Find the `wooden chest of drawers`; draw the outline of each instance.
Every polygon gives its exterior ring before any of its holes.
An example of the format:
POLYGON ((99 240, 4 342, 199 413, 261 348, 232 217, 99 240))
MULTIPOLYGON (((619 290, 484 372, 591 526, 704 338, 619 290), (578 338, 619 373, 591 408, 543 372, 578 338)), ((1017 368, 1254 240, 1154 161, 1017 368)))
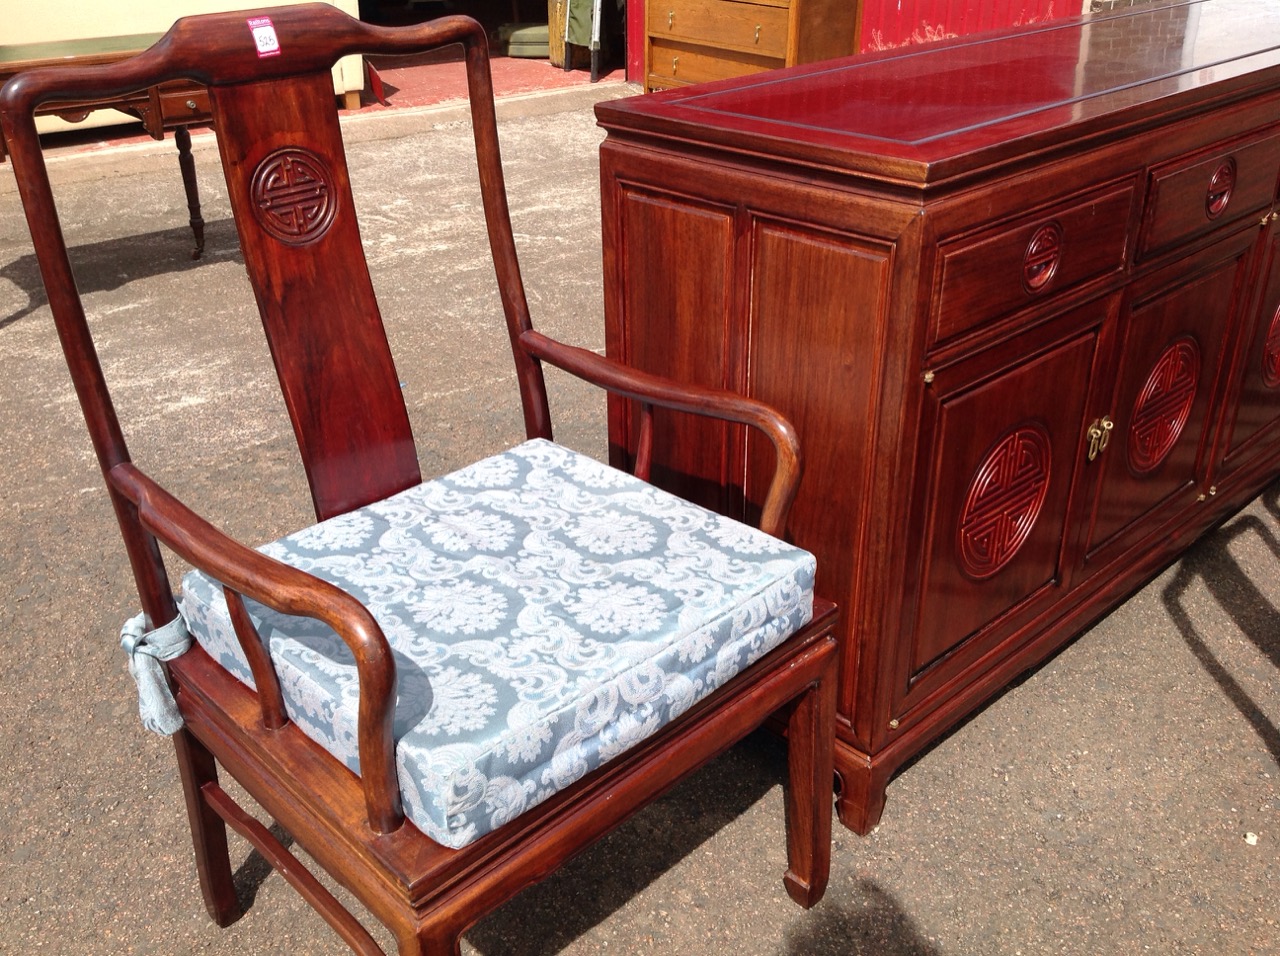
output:
POLYGON ((859 4, 850 0, 647 0, 645 90, 727 78, 849 54, 855 49, 859 4))
MULTIPOLYGON (((807 467, 788 533, 818 555, 819 591, 841 605, 844 641, 837 741, 841 818, 863 833, 879 818, 889 775, 957 722, 1121 601, 1280 473, 1280 18, 1267 0, 1191 0, 874 57, 851 59, 598 105, 608 136, 601 150, 608 352, 652 371, 741 391, 775 404, 797 424, 807 467)), ((767 453, 735 430, 671 423, 674 438, 654 468, 664 481, 731 513, 754 508, 767 453)), ((610 408, 611 453, 624 460, 633 444, 632 410, 619 403, 610 408)))

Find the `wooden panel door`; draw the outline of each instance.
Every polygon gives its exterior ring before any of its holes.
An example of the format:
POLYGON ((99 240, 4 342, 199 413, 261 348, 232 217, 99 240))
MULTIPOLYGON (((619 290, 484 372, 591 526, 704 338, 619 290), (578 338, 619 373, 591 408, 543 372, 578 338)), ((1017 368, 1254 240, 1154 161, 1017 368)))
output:
POLYGON ((1262 296, 1252 320, 1252 330, 1246 329, 1241 344, 1242 365, 1239 377, 1238 401, 1226 432, 1226 451, 1221 475, 1225 475, 1261 456, 1280 453, 1280 385, 1280 232, 1273 226, 1263 247, 1260 265, 1264 279, 1262 296))
POLYGON ((1017 347, 995 349, 938 373, 926 396, 912 535, 919 542, 918 557, 905 593, 917 595, 909 622, 894 715, 901 715, 992 650, 1063 593, 1068 584, 1065 544, 1071 536, 1071 494, 1080 462, 1089 391, 1096 376, 1095 359, 1102 327, 1116 315, 1118 299, 1111 297, 1078 308, 1051 325, 1023 338, 1017 347))
POLYGON ((1249 229, 1137 282, 1118 330, 1115 384, 1109 407, 1110 439, 1099 459, 1101 468, 1085 558, 1087 567, 1098 568, 1157 529, 1167 515, 1191 505, 1207 488, 1211 441, 1210 414, 1222 386, 1224 342, 1247 304, 1245 282, 1257 230, 1249 229))

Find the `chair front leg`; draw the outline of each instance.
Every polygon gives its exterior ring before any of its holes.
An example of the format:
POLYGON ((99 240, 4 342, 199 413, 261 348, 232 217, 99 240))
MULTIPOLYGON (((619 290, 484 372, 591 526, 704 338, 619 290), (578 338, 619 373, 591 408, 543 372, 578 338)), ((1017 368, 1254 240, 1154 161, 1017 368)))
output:
POLYGON ((786 792, 786 826, 788 866, 784 881, 788 893, 795 902, 807 909, 816 904, 824 894, 829 881, 834 772, 835 667, 836 655, 830 654, 822 678, 807 688, 793 704, 788 719, 788 764, 789 786, 786 792))
POLYGON ((200 886, 206 907, 215 924, 225 928, 244 914, 235 890, 230 861, 225 824, 205 799, 203 791, 204 784, 217 783, 217 769, 213 756, 187 729, 181 728, 173 736, 180 777, 183 788, 200 886))

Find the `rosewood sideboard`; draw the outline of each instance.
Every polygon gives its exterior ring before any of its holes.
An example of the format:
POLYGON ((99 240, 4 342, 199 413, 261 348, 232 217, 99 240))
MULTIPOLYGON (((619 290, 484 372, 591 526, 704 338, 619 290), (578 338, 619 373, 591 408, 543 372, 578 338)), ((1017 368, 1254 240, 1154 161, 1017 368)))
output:
MULTIPOLYGON (((607 352, 645 369, 749 394, 778 406, 798 427, 807 472, 787 531, 818 556, 820 591, 842 606, 843 655, 836 748, 841 819, 863 833, 880 819, 888 778, 910 758, 1110 610, 1280 474, 1280 14, 1269 0, 1191 0, 791 69, 600 104, 596 115, 608 134, 601 151, 607 352)), ((656 457, 661 480, 730 513, 757 506, 768 453, 734 429, 679 427, 679 439, 656 457)), ((632 408, 610 406, 611 455, 627 459, 638 426, 632 408)))

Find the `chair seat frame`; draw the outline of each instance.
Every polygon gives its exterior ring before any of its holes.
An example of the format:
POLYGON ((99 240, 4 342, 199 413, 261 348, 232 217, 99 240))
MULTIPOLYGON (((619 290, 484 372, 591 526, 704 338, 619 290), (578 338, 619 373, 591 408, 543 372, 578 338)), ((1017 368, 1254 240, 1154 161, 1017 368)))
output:
MULTIPOLYGON (((767 713, 784 717, 791 749, 786 793, 787 863, 784 881, 789 896, 807 909, 823 896, 829 862, 830 816, 816 808, 830 801, 832 779, 821 751, 834 715, 834 695, 818 693, 834 658, 834 607, 824 603, 805 631, 662 731, 541 805, 461 850, 445 849, 408 824, 389 834, 376 834, 364 823, 359 780, 292 724, 273 732, 262 725, 256 696, 197 647, 170 665, 188 733, 321 865, 395 934, 402 954, 455 954, 459 939, 475 922, 594 842, 761 725, 767 713), (799 753, 816 741, 818 754, 799 753)), ((196 814, 210 809, 247 839, 300 891, 356 953, 381 953, 371 938, 265 827, 247 819, 215 780, 204 777, 187 789, 196 814)), ((219 885, 231 872, 220 860, 207 868, 212 877, 205 896, 223 902, 208 907, 215 922, 225 926, 239 916, 233 885, 219 885)), ((207 851, 220 858, 225 846, 213 845, 207 851)))

